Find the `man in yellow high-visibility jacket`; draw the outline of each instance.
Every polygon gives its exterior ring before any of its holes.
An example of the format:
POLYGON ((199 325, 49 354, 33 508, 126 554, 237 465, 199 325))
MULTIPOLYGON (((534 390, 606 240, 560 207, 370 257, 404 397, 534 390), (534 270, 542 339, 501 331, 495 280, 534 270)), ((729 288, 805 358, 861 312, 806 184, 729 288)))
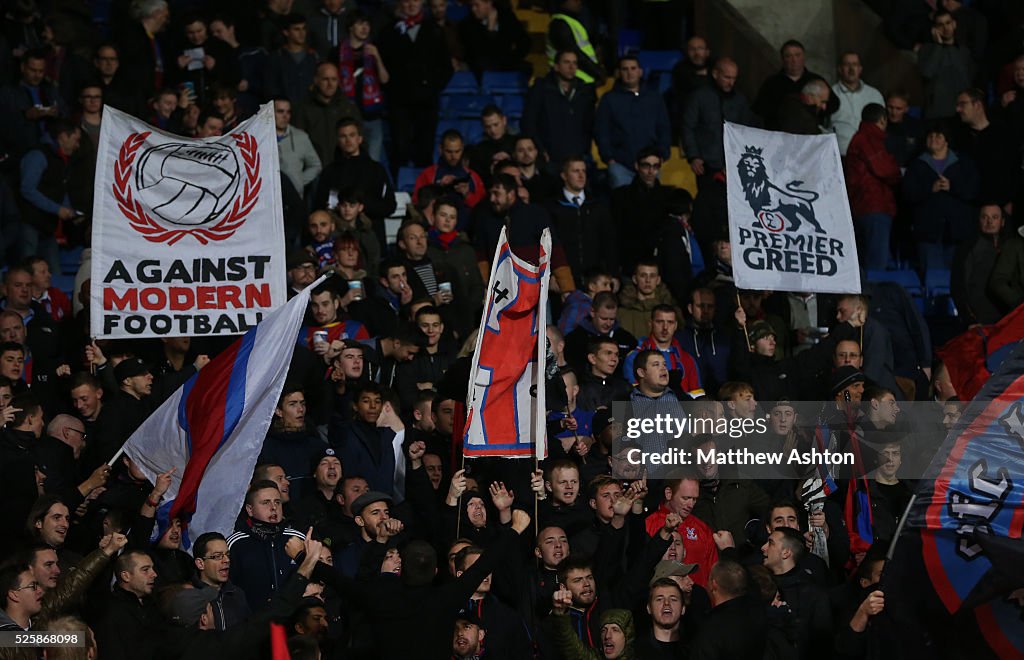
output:
POLYGON ((603 84, 606 76, 600 64, 596 49, 590 39, 589 33, 581 20, 580 15, 583 5, 583 0, 565 0, 561 3, 560 10, 552 15, 548 31, 546 49, 549 66, 553 66, 556 52, 570 50, 577 53, 579 67, 576 75, 582 82, 599 85, 603 84))

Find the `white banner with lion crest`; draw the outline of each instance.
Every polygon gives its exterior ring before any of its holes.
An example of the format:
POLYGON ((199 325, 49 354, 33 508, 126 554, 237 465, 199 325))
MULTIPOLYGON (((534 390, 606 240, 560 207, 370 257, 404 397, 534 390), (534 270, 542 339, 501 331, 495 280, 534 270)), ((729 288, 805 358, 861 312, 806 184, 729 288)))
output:
POLYGON ((276 132, 272 104, 267 104, 254 116, 224 136, 192 139, 167 133, 108 106, 104 110, 97 157, 92 235, 91 306, 91 334, 95 337, 161 337, 238 334, 254 326, 267 313, 286 302, 284 240, 276 132))
POLYGON ((736 286, 741 289, 835 293, 861 293, 857 249, 840 156, 835 135, 798 135, 756 129, 726 122, 724 129, 729 224, 733 272, 736 286))

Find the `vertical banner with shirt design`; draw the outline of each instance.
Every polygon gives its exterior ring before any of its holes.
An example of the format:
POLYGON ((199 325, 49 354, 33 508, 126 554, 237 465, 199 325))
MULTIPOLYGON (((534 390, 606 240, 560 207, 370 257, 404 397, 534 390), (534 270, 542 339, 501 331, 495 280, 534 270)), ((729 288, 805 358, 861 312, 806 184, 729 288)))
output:
POLYGON ((498 241, 488 286, 489 292, 479 330, 471 370, 466 428, 463 443, 465 457, 494 456, 512 458, 547 458, 545 402, 546 337, 546 313, 550 268, 551 242, 550 231, 545 229, 541 237, 540 263, 535 266, 512 253, 504 227, 498 241))

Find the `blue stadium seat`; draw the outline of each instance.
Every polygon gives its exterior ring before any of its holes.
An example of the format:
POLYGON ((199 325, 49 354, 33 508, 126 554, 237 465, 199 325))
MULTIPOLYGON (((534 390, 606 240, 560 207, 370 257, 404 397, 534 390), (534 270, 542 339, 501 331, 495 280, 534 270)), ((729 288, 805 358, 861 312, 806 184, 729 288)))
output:
POLYGON ((946 295, 950 294, 951 271, 947 269, 929 269, 925 274, 925 280, 924 284, 929 296, 946 295))
POLYGON ((867 279, 871 282, 891 282, 899 284, 913 297, 920 297, 925 294, 925 290, 916 271, 909 269, 901 270, 869 270, 867 273, 867 279))
POLYGON ((947 269, 929 269, 925 274, 925 286, 927 298, 926 306, 928 315, 939 317, 951 317, 957 315, 957 311, 951 296, 951 271, 947 269))
POLYGON ((52 276, 52 286, 57 288, 67 295, 70 299, 73 297, 75 278, 74 274, 61 274, 52 276))
POLYGON ((472 72, 466 71, 456 71, 443 91, 441 95, 455 95, 472 94, 474 95, 479 93, 479 86, 476 77, 472 72))
POLYGON ((76 274, 80 266, 83 249, 81 246, 60 250, 59 255, 60 264, 62 273, 72 275, 76 274))
POLYGON ((397 176, 396 190, 400 192, 406 192, 411 194, 414 190, 416 180, 423 168, 409 167, 400 167, 397 176))
POLYGON ((482 124, 478 119, 474 120, 464 120, 462 131, 462 133, 467 145, 471 144, 475 144, 482 140, 484 135, 482 124))
POLYGON ((528 80, 526 76, 519 72, 484 72, 482 76, 480 87, 484 94, 498 95, 515 94, 522 94, 526 92, 528 88, 528 80))
POLYGON ((657 71, 652 74, 647 75, 647 86, 661 95, 663 95, 671 88, 672 82, 672 77, 670 72, 657 71))
POLYGON ((522 117, 524 108, 524 96, 511 94, 502 96, 497 99, 498 105, 509 118, 518 119, 522 117))
POLYGON ((442 116, 451 119, 475 119, 479 120, 482 110, 488 105, 495 103, 495 99, 492 96, 475 94, 463 94, 449 97, 441 110, 442 116))
POLYGON ((677 50, 642 50, 637 54, 641 67, 643 68, 646 75, 650 76, 655 72, 670 72, 674 67, 682 58, 682 53, 677 50))
POLYGON ((624 29, 620 29, 618 33, 617 46, 617 55, 621 56, 631 52, 636 52, 640 50, 643 34, 641 30, 624 29))

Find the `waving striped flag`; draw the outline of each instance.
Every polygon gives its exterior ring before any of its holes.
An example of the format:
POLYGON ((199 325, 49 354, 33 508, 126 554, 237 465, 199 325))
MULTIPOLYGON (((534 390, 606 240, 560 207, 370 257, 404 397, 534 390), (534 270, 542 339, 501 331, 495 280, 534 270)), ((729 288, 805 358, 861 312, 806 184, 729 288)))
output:
POLYGON ((160 508, 160 514, 180 519, 185 527, 184 544, 187 549, 197 536, 208 531, 231 532, 282 390, 299 329, 308 303, 310 286, 246 333, 184 384, 141 425, 125 444, 124 451, 152 482, 161 473, 177 467, 172 483, 160 508))

